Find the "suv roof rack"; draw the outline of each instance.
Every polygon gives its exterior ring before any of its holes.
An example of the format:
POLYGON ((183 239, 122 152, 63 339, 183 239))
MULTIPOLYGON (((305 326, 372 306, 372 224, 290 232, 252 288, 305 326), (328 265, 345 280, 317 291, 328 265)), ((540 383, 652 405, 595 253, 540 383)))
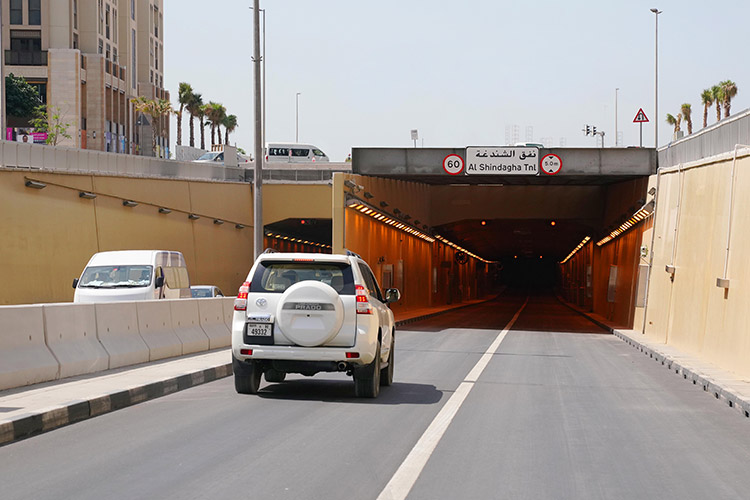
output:
POLYGON ((361 259, 362 257, 356 253, 353 252, 347 249, 345 249, 345 254, 348 256, 353 256, 361 259))

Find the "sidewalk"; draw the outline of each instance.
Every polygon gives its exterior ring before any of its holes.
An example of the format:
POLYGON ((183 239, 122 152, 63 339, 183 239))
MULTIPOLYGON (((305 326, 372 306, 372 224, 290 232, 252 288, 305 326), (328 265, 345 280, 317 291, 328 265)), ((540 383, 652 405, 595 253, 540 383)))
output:
MULTIPOLYGON (((128 367, 8 390, 0 391, 0 446, 8 443, 129 406, 232 375, 230 348, 217 350, 128 367)), ((399 313, 396 318, 397 327, 438 315, 442 313, 484 302, 486 299, 463 302, 446 306, 420 309, 399 313)))
POLYGON ((645 338, 641 331, 618 327, 599 315, 585 311, 572 304, 566 302, 558 296, 559 301, 574 311, 586 317, 592 322, 609 331, 622 340, 684 379, 736 410, 742 416, 750 419, 750 382, 739 378, 735 375, 700 359, 682 352, 672 346, 652 341, 645 338))

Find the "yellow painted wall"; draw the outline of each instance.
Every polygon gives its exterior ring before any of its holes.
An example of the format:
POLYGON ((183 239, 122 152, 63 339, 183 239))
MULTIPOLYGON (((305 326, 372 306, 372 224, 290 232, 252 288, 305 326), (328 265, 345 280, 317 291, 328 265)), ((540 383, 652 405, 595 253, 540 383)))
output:
POLYGON ((181 251, 185 255, 192 284, 216 284, 228 294, 235 293, 253 262, 252 235, 252 186, 244 184, 126 178, 0 170, 0 272, 4 286, 0 290, 0 304, 11 304, 72 301, 72 279, 79 276, 89 258, 98 251, 129 249, 161 249, 181 251), (24 187, 25 176, 47 183, 47 187, 41 190, 24 187), (98 197, 92 200, 79 198, 79 189, 97 193, 98 197), (122 199, 136 200, 140 205, 131 208, 122 206, 122 199), (187 218, 187 212, 201 214, 201 219, 192 221, 187 218), (171 214, 160 214, 157 207, 173 209, 171 214), (236 221, 248 226, 240 231, 233 226, 236 221), (214 218, 232 221, 221 225, 214 224, 214 218))
POLYGON ((649 339, 665 343, 735 373, 744 379, 750 379, 750 339, 748 304, 750 300, 750 269, 745 262, 750 250, 750 204, 745 193, 750 192, 750 157, 746 149, 737 160, 736 168, 734 209, 731 230, 731 241, 727 277, 731 280, 728 292, 716 286, 716 278, 723 277, 727 241, 732 160, 730 155, 668 169, 661 174, 655 225, 654 264, 650 284, 645 333, 649 339), (673 283, 664 269, 667 264, 675 264, 676 270, 673 283))

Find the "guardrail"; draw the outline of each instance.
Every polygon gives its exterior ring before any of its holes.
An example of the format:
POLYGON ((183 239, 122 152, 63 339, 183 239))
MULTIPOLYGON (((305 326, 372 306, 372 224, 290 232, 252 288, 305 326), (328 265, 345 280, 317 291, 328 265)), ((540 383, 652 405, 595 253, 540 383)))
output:
MULTIPOLYGON (((238 167, 228 167, 220 164, 200 163, 71 148, 0 140, 0 165, 6 168, 38 170, 57 172, 82 173, 123 176, 237 182, 252 182, 254 163, 250 162, 238 167)), ((289 182, 326 182, 331 180, 333 172, 351 172, 351 163, 318 162, 309 164, 291 164, 273 163, 264 165, 263 179, 270 182, 282 183, 289 182)))
POLYGON ((15 306, 0 306, 0 324, 4 325, 0 339, 0 390, 8 389, 167 358, 230 346, 234 297, 229 298, 164 300, 87 304, 62 303, 15 306))

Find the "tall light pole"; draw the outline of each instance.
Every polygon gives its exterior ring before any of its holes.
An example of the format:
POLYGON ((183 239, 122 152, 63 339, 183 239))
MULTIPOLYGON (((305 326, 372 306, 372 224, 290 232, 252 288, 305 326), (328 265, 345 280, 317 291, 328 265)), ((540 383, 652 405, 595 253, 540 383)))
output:
POLYGON ((299 96, 302 94, 298 92, 295 97, 296 103, 295 110, 295 143, 299 142, 298 126, 299 112, 299 96))
POLYGON ((615 147, 619 146, 618 145, 618 94, 619 88, 616 88, 615 91, 615 147))
POLYGON ((4 57, 2 30, 3 21, 2 10, 2 2, 0 2, 0 108, 1 106, 0 115, 0 128, 2 129, 0 139, 7 139, 6 119, 7 117, 6 108, 6 93, 4 73, 4 57))
POLYGON ((659 122, 658 105, 658 15, 663 11, 659 11, 656 7, 649 10, 655 14, 655 115, 654 119, 655 135, 655 148, 658 148, 658 126, 659 122))
POLYGON ((255 136, 254 191, 254 255, 256 259, 263 251, 264 231, 262 209, 262 172, 264 156, 263 151, 263 127, 261 99, 261 68, 260 45, 260 17, 259 0, 254 0, 253 14, 254 18, 254 114, 255 136))

